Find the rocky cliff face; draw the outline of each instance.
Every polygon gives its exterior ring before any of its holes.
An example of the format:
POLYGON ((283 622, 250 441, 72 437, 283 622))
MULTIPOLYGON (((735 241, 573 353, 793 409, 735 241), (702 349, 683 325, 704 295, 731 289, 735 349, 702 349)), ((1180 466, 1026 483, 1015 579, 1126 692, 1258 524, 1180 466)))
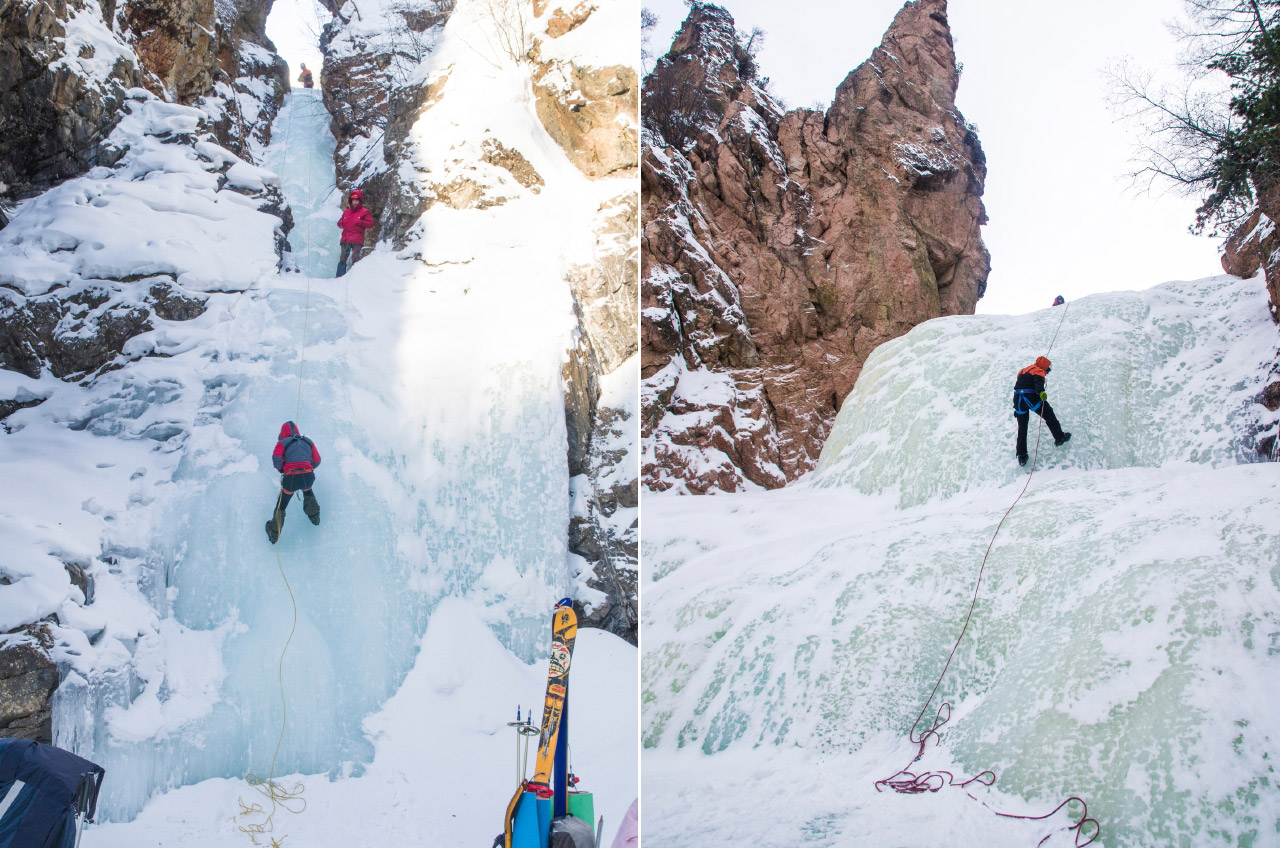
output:
POLYGON ((3 0, 0 4, 0 142, 0 179, 10 197, 21 197, 80 173, 103 159, 98 146, 112 128, 126 88, 142 84, 143 76, 136 54, 111 29, 104 17, 108 14, 97 2, 33 2, 29 0, 3 0))
POLYGON ((959 76, 944 0, 914 0, 903 8, 872 55, 839 85, 829 110, 785 110, 755 81, 757 72, 725 9, 697 1, 669 50, 645 80, 641 257, 643 478, 649 488, 693 493, 784 485, 813 468, 841 401, 850 391, 866 358, 876 346, 940 315, 972 314, 989 272, 989 258, 980 236, 986 163, 976 133, 954 106, 959 76))
POLYGON ((0 8, 0 122, 0 193, 20 198, 48 188, 95 165, 112 165, 112 152, 101 145, 119 119, 126 90, 142 86, 168 101, 204 107, 209 113, 221 143, 241 155, 251 154, 245 145, 249 139, 266 140, 270 123, 288 86, 285 65, 264 33, 271 0, 142 0, 121 4, 91 0, 2 0, 0 8))
POLYGON ((625 371, 635 367, 638 288, 637 201, 633 182, 638 160, 638 77, 631 51, 610 48, 631 43, 635 25, 627 3, 544 0, 420 0, 382 5, 327 2, 334 18, 324 31, 324 96, 332 114, 340 186, 362 189, 380 227, 367 242, 382 241, 402 249, 417 237, 420 217, 438 203, 454 210, 490 210, 546 189, 547 179, 503 130, 512 125, 511 103, 470 104, 471 109, 494 109, 493 126, 456 144, 441 141, 437 122, 453 122, 451 102, 468 82, 455 77, 456 67, 431 58, 446 26, 455 19, 475 34, 471 46, 495 72, 515 65, 541 127, 578 172, 607 189, 597 191, 590 260, 570 263, 563 276, 572 298, 576 325, 564 364, 567 463, 573 479, 570 548, 588 586, 602 594, 589 610, 578 609, 585 624, 605 627, 635 642, 635 572, 638 560, 638 484, 627 434, 635 432, 634 404, 626 402, 625 371))

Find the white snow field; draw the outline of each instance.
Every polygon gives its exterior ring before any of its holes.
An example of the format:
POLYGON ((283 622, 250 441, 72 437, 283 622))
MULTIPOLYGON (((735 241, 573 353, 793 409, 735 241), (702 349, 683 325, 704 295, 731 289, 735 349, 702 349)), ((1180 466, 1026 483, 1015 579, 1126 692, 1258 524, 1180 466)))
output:
POLYGON ((645 496, 642 726, 645 839, 662 846, 752 845, 898 846, 1075 844, 1078 805, 1038 823, 998 817, 991 810, 1041 816, 1076 794, 1103 828, 1096 845, 1280 845, 1280 712, 1280 465, 1253 462, 1253 434, 1276 423, 1254 400, 1280 346, 1260 279, 1216 278, 1088 297, 1070 305, 1053 350, 1048 395, 1072 441, 1057 449, 1045 428, 1029 489, 1005 522, 987 560, 974 615, 923 726, 945 698, 953 715, 913 771, 951 769, 960 781, 991 768, 996 784, 913 795, 877 791, 874 784, 908 765, 916 752, 905 736, 925 704, 965 620, 984 553, 1002 516, 1028 480, 1014 460, 1011 388, 1015 372, 1044 353, 1063 315, 1062 307, 1025 315, 934 319, 876 350, 843 406, 815 473, 784 490, 697 498, 645 496))
MULTIPOLYGON (((194 133, 204 115, 139 93, 120 132, 126 158, 25 203, 0 235, 0 281, 33 296, 57 285, 92 285, 91 275, 173 274, 179 287, 208 294, 208 310, 190 322, 164 322, 128 343, 119 367, 80 385, 5 373, 5 398, 48 397, 44 404, 11 414, 0 437, 0 535, 8 548, 0 620, 3 629, 57 613, 55 654, 67 671, 54 704, 55 742, 103 765, 108 773, 86 846, 252 845, 242 826, 262 823, 265 814, 243 815, 238 799, 271 807, 242 780, 249 773, 305 785, 305 811, 279 811, 260 842, 340 848, 364 844, 489 845, 514 786, 512 721, 518 705, 541 716, 554 601, 575 593, 566 541, 570 510, 561 364, 575 325, 565 268, 589 261, 600 203, 619 189, 583 178, 540 126, 522 67, 501 66, 463 46, 483 20, 473 13, 441 38, 438 67, 452 76, 446 96, 447 127, 422 122, 441 153, 489 132, 526 156, 546 181, 539 192, 502 182, 501 201, 484 210, 432 206, 403 252, 380 244, 342 279, 333 279, 338 235, 332 137, 318 91, 289 94, 260 169, 208 141, 175 145, 164 129, 175 121, 194 133), (294 501, 276 548, 263 531, 279 486, 269 458, 281 424, 289 419, 315 440, 323 458, 315 488, 323 518, 314 528, 294 501), (276 269, 272 219, 235 191, 279 183, 296 217, 282 271, 276 269), (85 564, 94 581, 93 604, 69 583, 63 561, 85 564)), ((636 650, 608 632, 582 631, 571 676, 572 766, 612 834, 638 791, 636 650)))

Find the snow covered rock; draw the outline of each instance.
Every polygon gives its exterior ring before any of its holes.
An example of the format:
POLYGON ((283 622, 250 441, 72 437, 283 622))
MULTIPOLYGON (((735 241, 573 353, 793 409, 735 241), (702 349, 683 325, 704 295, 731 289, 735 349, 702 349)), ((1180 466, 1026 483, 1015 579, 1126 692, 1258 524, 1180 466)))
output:
POLYGON ((324 102, 333 118, 339 186, 363 190, 365 207, 375 211, 375 227, 366 234, 368 244, 389 236, 397 242, 428 206, 420 193, 409 190, 395 172, 400 152, 391 148, 404 140, 421 112, 439 97, 449 74, 438 80, 422 80, 418 73, 435 49, 444 26, 454 11, 456 0, 379 0, 375 2, 324 0, 324 5, 333 16, 322 32, 324 102))
MULTIPOLYGON (((1280 233, 1277 233, 1275 222, 1280 216, 1280 184, 1261 194, 1257 207, 1229 237, 1222 247, 1221 264, 1228 274, 1248 278, 1260 272, 1264 275, 1271 319, 1280 324, 1280 233)), ((1258 434, 1258 454, 1273 460, 1280 456, 1280 434, 1274 420, 1270 426, 1263 427, 1258 434)), ((1255 400, 1269 412, 1274 413, 1280 408, 1280 376, 1273 372, 1269 378, 1273 380, 1255 400)))
MULTIPOLYGON (((13 633, 0 635, 0 736, 29 739, 52 744, 52 714, 51 699, 60 679, 57 665, 50 653, 53 642, 47 623, 26 625, 13 633)), ((8 577, 0 577, 0 586, 11 583, 8 577)))
POLYGON ((985 159, 976 135, 954 106, 959 76, 943 0, 920 0, 905 5, 870 58, 843 80, 828 111, 784 110, 756 79, 759 72, 725 9, 697 2, 668 52, 645 80, 641 275, 644 478, 649 489, 695 492, 781 486, 812 469, 840 405, 874 347, 938 315, 971 314, 984 288, 990 262, 980 236, 985 159))
POLYGON ((285 68, 265 34, 266 1, 236 3, 211 0, 141 0, 120 5, 89 0, 57 0, 53 3, 5 0, 0 5, 0 78, 7 81, 0 93, 0 179, 19 198, 48 187, 96 165, 114 165, 113 152, 100 144, 119 121, 127 90, 141 86, 166 100, 201 105, 209 113, 220 141, 239 154, 251 155, 243 145, 253 137, 264 143, 266 129, 288 87, 285 68))
MULTIPOLYGON (((62 380, 80 380, 125 361, 154 353, 154 344, 129 344, 163 322, 192 320, 205 310, 204 290, 243 289, 276 269, 278 244, 283 241, 284 220, 263 211, 281 206, 277 177, 244 161, 212 140, 207 114, 195 108, 165 103, 141 89, 133 89, 123 108, 119 124, 103 145, 117 161, 113 168, 100 166, 23 204, 0 238, 0 367, 38 381, 44 372, 62 380), (243 174, 238 188, 229 174, 243 174)), ((6 416, 40 398, 13 396, 4 407, 6 416)))
POLYGON ((634 10, 628 3, 557 3, 552 0, 534 0, 535 25, 531 57, 534 65, 533 84, 538 118, 578 168, 592 178, 635 168, 638 164, 638 79, 635 64, 635 31, 634 10))
POLYGON ((1280 216, 1280 184, 1260 194, 1258 206, 1229 237, 1223 246, 1221 260, 1223 268, 1227 273, 1243 277, 1251 277, 1260 270, 1264 272, 1271 305, 1271 317, 1280 324, 1280 236, 1277 232, 1275 222, 1280 216))
POLYGON ((16 196, 47 187, 104 161, 98 144, 114 126, 126 89, 143 83, 136 56, 103 20, 102 9, 95 0, 85 2, 6 0, 0 3, 0 78, 6 82, 0 88, 0 181, 16 196))

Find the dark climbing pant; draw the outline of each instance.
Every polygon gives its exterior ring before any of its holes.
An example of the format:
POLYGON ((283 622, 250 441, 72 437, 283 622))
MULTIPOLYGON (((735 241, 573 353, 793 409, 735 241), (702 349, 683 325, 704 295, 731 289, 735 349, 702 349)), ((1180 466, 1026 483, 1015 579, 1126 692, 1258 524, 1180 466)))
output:
MULTIPOLYGON (((274 544, 285 522, 287 506, 292 499, 295 492, 282 490, 279 494, 273 515, 268 524, 268 536, 274 544)), ((318 501, 311 489, 302 490, 303 500, 303 511, 312 524, 319 525, 320 521, 320 510, 318 501)), ((290 475, 285 477, 283 482, 287 484, 289 480, 304 476, 310 477, 310 482, 314 482, 314 473, 305 475, 290 475)))
MULTIPOLYGON (((1041 402, 1037 408, 1032 411, 1041 416, 1056 442, 1061 440, 1064 434, 1060 425, 1049 402, 1046 400, 1041 402)), ((1018 427, 1016 451, 1018 457, 1027 457, 1027 438, 1029 419, 1029 413, 1015 414, 1018 427)))
POLYGON ((301 490, 310 490, 314 484, 315 480, 315 473, 313 471, 282 475, 281 486, 283 491, 291 493, 301 490))
POLYGON ((340 245, 340 260, 337 269, 336 277, 344 276, 350 266, 354 264, 360 257, 362 249, 362 245, 350 242, 342 242, 340 245))

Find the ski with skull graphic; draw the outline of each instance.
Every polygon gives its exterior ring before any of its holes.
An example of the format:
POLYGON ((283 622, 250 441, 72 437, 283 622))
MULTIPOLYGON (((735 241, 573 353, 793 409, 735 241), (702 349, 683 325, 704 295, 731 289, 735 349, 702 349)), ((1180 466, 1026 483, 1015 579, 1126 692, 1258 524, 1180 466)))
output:
POLYGON ((550 796, 553 763, 562 715, 567 695, 568 677, 577 628, 576 615, 565 600, 554 612, 551 652, 547 686, 540 734, 538 742, 535 770, 529 787, 543 797, 550 796))
POLYGON ((554 791, 550 785, 561 719, 567 698, 568 675, 577 629, 577 621, 568 599, 564 599, 557 606, 553 615, 552 646, 543 714, 533 779, 521 781, 507 807, 504 818, 504 832, 494 841, 494 848, 513 848, 517 843, 536 844, 541 813, 537 812, 539 804, 547 804, 548 816, 554 791))

